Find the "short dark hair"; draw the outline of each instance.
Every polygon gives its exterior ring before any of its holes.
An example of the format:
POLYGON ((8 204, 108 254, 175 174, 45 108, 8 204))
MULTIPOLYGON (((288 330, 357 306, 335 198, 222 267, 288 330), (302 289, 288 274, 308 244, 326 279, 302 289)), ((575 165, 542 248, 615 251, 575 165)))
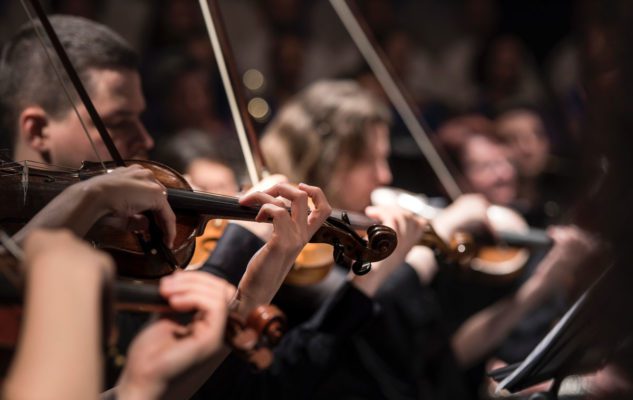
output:
MULTIPOLYGON (((15 35, 3 45, 0 63, 0 108, 3 143, 12 147, 15 134, 15 126, 20 110, 29 105, 39 105, 48 113, 54 116, 60 116, 71 107, 43 49, 34 25, 29 22, 21 27, 15 35)), ((122 37, 107 27, 85 18, 63 15, 50 16, 50 21, 74 66, 85 85, 90 90, 89 70, 115 68, 138 69, 138 55, 122 37)), ((62 72, 61 64, 55 61, 62 72)), ((63 72, 64 79, 68 81, 63 72)))

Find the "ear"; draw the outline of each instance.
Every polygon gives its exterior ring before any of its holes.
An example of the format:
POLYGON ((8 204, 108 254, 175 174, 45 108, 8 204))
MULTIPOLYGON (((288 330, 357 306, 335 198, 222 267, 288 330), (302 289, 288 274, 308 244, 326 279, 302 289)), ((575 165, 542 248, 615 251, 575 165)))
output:
POLYGON ((20 113, 18 122, 19 136, 18 140, 22 142, 27 147, 40 153, 47 153, 50 145, 48 136, 46 133, 46 128, 49 122, 49 117, 43 108, 36 106, 29 106, 20 113))

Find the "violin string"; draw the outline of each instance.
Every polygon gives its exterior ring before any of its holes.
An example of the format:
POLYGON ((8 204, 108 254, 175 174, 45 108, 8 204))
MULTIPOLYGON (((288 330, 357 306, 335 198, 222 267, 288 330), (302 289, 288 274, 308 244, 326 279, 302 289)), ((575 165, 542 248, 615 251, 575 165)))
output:
POLYGON ((39 41, 48 60, 53 69, 66 97, 75 113, 98 161, 101 165, 105 173, 108 172, 104 162, 97 151, 96 145, 90 135, 86 124, 83 118, 82 118, 76 105, 72 98, 70 91, 62 76, 61 72, 52 57, 46 44, 42 31, 42 26, 36 22, 34 17, 26 3, 25 0, 21 0, 21 3, 30 21, 33 26, 39 41))
POLYGON ((60 166, 37 161, 27 160, 29 161, 14 161, 5 163, 0 166, 0 170, 6 169, 10 169, 23 168, 25 162, 38 167, 38 169, 46 170, 50 171, 59 172, 77 173, 77 170, 69 167, 60 166))

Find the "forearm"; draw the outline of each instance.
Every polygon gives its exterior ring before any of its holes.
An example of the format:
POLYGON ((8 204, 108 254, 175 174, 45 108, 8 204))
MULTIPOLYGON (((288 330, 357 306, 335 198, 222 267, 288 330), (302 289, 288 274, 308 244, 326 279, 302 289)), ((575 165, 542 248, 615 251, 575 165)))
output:
POLYGON ((513 295, 494 304, 474 315, 465 322, 452 337, 452 347, 456 358, 459 364, 464 367, 469 367, 480 360, 492 351, 502 342, 521 319, 528 313, 544 301, 545 296, 537 280, 529 280, 513 295))
MULTIPOLYGON (((4 394, 7 399, 18 398, 49 398, 82 399, 96 398, 101 384, 99 348, 101 335, 101 319, 100 300, 102 277, 99 270, 90 265, 82 266, 85 271, 75 271, 69 274, 59 275, 60 268, 50 268, 46 265, 37 265, 29 279, 26 297, 26 305, 20 341, 15 359, 7 380, 4 394)), ((55 260, 40 260, 44 262, 55 262, 55 260)))
POLYGON ((182 400, 191 398, 195 393, 209 378, 226 358, 230 354, 230 350, 226 345, 224 348, 207 361, 199 365, 194 366, 182 376, 172 382, 161 399, 166 400, 182 400))
POLYGON ((83 185, 78 184, 70 187, 56 197, 45 207, 39 212, 19 231, 13 237, 19 244, 33 230, 39 228, 46 228, 50 229, 61 228, 65 228, 69 229, 78 236, 82 237, 87 233, 97 220, 106 215, 108 211, 102 206, 102 202, 98 198, 98 194, 91 190, 84 189, 83 185))
POLYGON ((276 396, 287 398, 305 398, 313 396, 313 392, 317 386, 333 369, 341 353, 341 346, 348 342, 349 338, 360 332, 374 318, 376 304, 362 292, 358 290, 351 284, 345 284, 328 298, 310 320, 287 332, 282 341, 275 350, 273 364, 265 374, 267 385, 276 396))
POLYGON ((101 394, 101 400, 108 400, 112 399, 121 400, 170 400, 168 399, 178 400, 189 399, 209 378, 229 354, 230 350, 227 346, 218 352, 210 359, 191 367, 180 376, 170 382, 133 382, 126 378, 125 373, 115 387, 101 394))
POLYGON ((245 316, 256 307, 263 304, 269 304, 283 283, 288 273, 295 261, 299 251, 274 249, 265 244, 253 257, 250 262, 244 275, 239 284, 236 296, 236 311, 243 316, 245 316))

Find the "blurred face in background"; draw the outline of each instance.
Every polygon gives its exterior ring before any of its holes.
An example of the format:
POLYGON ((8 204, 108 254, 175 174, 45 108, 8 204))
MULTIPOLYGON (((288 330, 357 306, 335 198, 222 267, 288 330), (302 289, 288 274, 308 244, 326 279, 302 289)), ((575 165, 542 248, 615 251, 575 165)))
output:
POLYGON ((373 123, 366 128, 366 150, 361 158, 352 160, 348 158, 340 161, 333 175, 328 192, 334 194, 333 206, 350 211, 363 212, 365 208, 371 204, 371 192, 380 186, 388 185, 392 179, 391 171, 388 162, 388 157, 390 152, 389 129, 385 123, 373 123))
POLYGON ((465 142, 462 154, 462 163, 465 177, 472 188, 473 192, 482 194, 492 203, 500 205, 508 205, 516 199, 517 193, 517 182, 515 169, 508 159, 506 149, 501 144, 481 135, 474 135, 465 142))
POLYGON ((528 110, 510 111, 500 116, 497 121, 497 133, 507 144, 509 151, 509 156, 516 167, 519 175, 526 177, 536 177, 545 170, 549 153, 549 143, 542 120, 536 113, 528 110))

